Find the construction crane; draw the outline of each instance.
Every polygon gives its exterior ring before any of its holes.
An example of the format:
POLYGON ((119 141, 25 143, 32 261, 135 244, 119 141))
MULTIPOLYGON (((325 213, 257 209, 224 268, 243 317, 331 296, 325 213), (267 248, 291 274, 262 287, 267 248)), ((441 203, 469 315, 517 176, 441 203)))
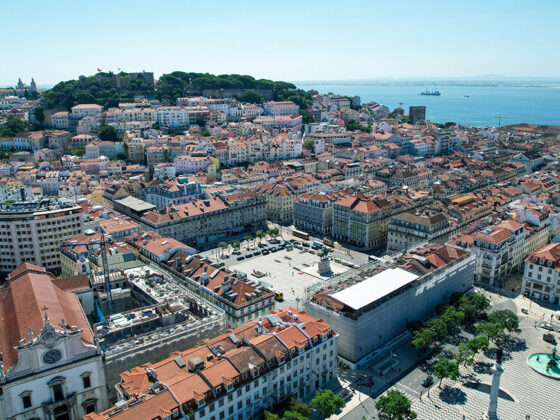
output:
POLYGON ((105 287, 105 291, 107 295, 109 314, 113 314, 113 302, 110 282, 109 269, 106 251, 106 244, 113 244, 112 238, 107 238, 109 239, 95 240, 88 242, 79 242, 75 241, 61 244, 59 248, 79 246, 82 245, 89 249, 90 246, 99 246, 101 255, 105 287))

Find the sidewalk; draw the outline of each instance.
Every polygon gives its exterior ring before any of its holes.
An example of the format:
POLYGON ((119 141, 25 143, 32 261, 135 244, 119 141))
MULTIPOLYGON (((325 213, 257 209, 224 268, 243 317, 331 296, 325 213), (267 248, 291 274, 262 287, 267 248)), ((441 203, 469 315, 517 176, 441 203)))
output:
MULTIPOLYGON (((432 356, 433 352, 427 353, 420 358, 416 349, 412 345, 410 341, 393 350, 393 358, 397 363, 394 371, 390 371, 387 375, 383 377, 374 372, 374 367, 391 358, 390 354, 375 362, 369 367, 360 369, 355 371, 338 369, 338 378, 329 382, 325 388, 330 389, 335 393, 339 395, 343 388, 348 389, 352 394, 351 398, 347 400, 345 408, 340 412, 330 417, 331 420, 339 419, 347 415, 360 406, 366 411, 371 418, 377 418, 377 414, 374 409, 372 410, 373 403, 365 407, 364 403, 370 399, 376 398, 417 367, 424 360, 432 356), (373 384, 369 387, 367 384, 369 380, 373 380, 373 384)), ((417 398, 418 394, 413 396, 417 398)))

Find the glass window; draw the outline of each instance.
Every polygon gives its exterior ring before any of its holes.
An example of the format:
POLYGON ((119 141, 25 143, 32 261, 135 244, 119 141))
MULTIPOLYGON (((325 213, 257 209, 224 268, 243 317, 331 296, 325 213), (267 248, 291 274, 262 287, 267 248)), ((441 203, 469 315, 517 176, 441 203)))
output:
POLYGON ((22 399, 22 403, 24 408, 30 408, 32 404, 31 399, 31 395, 29 392, 21 397, 22 399))

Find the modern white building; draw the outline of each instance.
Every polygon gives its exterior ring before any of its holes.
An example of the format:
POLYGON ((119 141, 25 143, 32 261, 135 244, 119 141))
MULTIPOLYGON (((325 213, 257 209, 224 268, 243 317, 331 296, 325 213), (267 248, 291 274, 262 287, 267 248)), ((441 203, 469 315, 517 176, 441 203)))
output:
POLYGON ((26 201, 0 206, 0 253, 2 257, 0 261, 0 272, 9 273, 21 264, 26 261, 51 270, 58 270, 60 266, 60 252, 59 245, 66 240, 83 233, 84 225, 82 208, 71 201, 67 204, 44 200, 32 202, 26 201))
POLYGON ((96 116, 102 112, 103 106, 95 104, 80 104, 71 108, 72 117, 77 119, 92 116, 96 116))
POLYGON ((93 334, 76 295, 66 288, 73 288, 73 281, 64 282, 34 264, 24 263, 10 274, 7 282, 0 290, 0 329, 2 333, 0 344, 2 355, 0 366, 0 384, 2 391, 0 398, 0 417, 4 419, 79 419, 87 414, 107 407, 106 382, 101 352, 95 342, 93 334))
POLYGON ((299 113, 300 109, 298 105, 291 101, 272 101, 262 104, 266 115, 280 116, 281 115, 294 115, 299 113))
POLYGON ((338 348, 338 355, 354 368, 367 364, 385 355, 395 346, 410 338, 410 334, 407 330, 407 324, 413 321, 423 321, 435 311, 437 305, 447 302, 453 292, 465 293, 472 289, 474 269, 474 257, 466 252, 443 245, 429 245, 394 261, 390 264, 375 262, 335 278, 324 285, 306 303, 306 308, 313 317, 323 319, 339 333, 338 348))
POLYGON ((189 110, 185 108, 182 108, 174 106, 167 106, 165 107, 160 107, 156 110, 155 115, 155 121, 162 126, 169 127, 189 126, 189 110))

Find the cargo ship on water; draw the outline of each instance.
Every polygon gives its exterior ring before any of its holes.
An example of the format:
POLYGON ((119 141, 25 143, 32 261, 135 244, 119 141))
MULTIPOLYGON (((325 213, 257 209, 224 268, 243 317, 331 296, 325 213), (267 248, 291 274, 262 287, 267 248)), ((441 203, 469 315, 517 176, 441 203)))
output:
POLYGON ((435 89, 431 90, 427 90, 420 93, 420 95, 427 96, 440 96, 441 94, 439 90, 435 89))

